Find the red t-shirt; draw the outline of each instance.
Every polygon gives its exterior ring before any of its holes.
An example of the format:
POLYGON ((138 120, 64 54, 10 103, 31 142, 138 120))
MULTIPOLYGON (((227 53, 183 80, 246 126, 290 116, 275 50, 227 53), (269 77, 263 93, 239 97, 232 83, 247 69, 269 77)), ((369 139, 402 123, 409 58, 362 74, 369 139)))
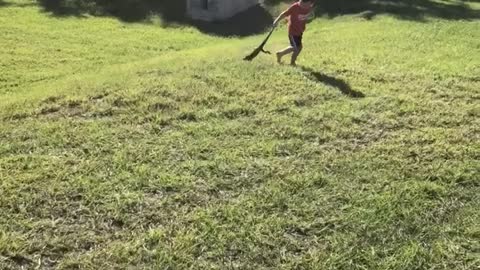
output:
POLYGON ((311 12, 312 8, 305 8, 301 7, 299 2, 296 2, 287 10, 286 15, 289 16, 289 23, 288 25, 289 35, 298 36, 302 35, 306 28, 306 24, 308 17, 309 13, 311 12))

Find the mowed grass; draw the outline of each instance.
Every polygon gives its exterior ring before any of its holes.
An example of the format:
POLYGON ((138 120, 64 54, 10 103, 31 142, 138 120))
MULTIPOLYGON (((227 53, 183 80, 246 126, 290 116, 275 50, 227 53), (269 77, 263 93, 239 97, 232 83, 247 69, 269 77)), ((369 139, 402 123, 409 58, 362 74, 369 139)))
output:
MULTIPOLYGON (((299 60, 300 67, 278 66, 272 57, 261 55, 252 63, 240 61, 263 37, 240 39, 207 36, 190 27, 162 28, 160 24, 126 24, 107 17, 53 17, 26 1, 0 1, 0 109, 0 269, 459 269, 480 268, 480 142, 480 22, 472 21, 430 19, 420 22, 398 19, 384 15, 367 21, 353 15, 311 22, 304 38, 305 50, 299 60)), ((273 50, 286 46, 285 28, 277 32, 268 47, 273 50)))

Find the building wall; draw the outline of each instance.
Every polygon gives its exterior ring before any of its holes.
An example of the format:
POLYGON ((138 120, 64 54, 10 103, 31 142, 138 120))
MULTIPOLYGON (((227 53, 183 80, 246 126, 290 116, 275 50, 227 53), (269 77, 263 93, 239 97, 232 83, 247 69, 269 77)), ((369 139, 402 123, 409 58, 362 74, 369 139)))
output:
POLYGON ((187 0, 187 15, 193 19, 199 20, 212 21, 228 19, 238 13, 243 11, 256 4, 258 4, 258 0, 209 0, 208 10, 203 9, 202 0, 187 0))

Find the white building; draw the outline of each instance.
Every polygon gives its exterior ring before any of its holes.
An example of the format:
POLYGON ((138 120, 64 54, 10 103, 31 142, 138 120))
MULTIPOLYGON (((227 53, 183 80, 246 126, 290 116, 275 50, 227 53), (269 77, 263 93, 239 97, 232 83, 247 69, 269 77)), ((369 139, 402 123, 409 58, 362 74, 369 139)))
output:
POLYGON ((259 0, 187 0, 187 15, 191 18, 195 20, 213 21, 224 20, 229 18, 240 12, 244 11, 249 8, 259 3, 259 0))

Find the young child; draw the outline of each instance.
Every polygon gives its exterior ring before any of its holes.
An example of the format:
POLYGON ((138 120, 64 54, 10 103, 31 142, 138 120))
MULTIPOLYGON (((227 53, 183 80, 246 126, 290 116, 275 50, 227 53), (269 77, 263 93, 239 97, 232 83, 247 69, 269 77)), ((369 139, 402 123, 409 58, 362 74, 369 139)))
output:
POLYGON ((306 23, 313 9, 314 4, 312 0, 299 0, 299 1, 290 6, 287 10, 280 14, 278 18, 274 22, 275 27, 278 23, 278 22, 285 18, 289 17, 288 32, 290 42, 290 46, 276 53, 278 63, 280 63, 283 56, 293 53, 291 57, 291 65, 296 66, 296 60, 303 47, 302 42, 303 31, 304 32, 306 28, 306 23))

